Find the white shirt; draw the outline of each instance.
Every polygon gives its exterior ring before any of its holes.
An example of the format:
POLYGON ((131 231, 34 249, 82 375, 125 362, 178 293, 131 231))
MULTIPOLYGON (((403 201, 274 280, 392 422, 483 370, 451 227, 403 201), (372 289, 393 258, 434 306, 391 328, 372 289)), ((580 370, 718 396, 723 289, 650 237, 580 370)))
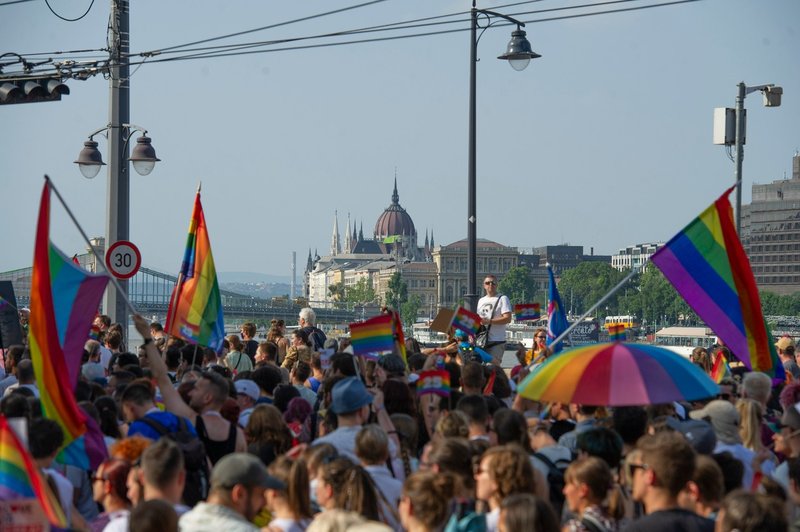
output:
POLYGON ((179 529, 184 532, 259 532, 259 528, 249 522, 239 513, 225 506, 200 502, 190 511, 179 518, 179 529))
MULTIPOLYGON (((495 319, 500 317, 504 314, 513 312, 508 297, 504 295, 494 296, 495 297, 483 296, 478 303, 478 314, 485 319, 495 319), (499 296, 499 302, 497 301, 499 296)), ((493 323, 489 329, 488 342, 504 342, 506 338, 505 334, 506 324, 501 324, 493 323)))

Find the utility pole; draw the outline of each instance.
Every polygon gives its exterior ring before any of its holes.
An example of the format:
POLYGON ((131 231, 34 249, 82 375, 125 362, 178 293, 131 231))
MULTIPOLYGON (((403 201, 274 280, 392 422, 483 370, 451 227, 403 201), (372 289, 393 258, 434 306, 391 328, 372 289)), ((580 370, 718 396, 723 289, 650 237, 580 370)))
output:
MULTIPOLYGON (((109 86, 109 126, 108 139, 109 151, 107 205, 106 250, 117 241, 129 240, 130 200, 130 189, 128 151, 123 124, 129 124, 130 113, 129 49, 130 38, 129 31, 129 0, 111 0, 111 22, 109 30, 110 53, 109 86)), ((118 280, 120 295, 112 285, 106 289, 103 305, 104 311, 115 322, 121 323, 126 334, 128 329, 128 311, 126 305, 128 286, 127 280, 118 280)))

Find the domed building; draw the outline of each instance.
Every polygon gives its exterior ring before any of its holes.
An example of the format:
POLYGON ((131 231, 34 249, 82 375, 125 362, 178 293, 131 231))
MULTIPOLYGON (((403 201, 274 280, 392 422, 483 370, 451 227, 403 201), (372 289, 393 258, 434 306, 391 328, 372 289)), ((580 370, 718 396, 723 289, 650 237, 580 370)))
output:
POLYGON ((385 209, 376 222, 374 230, 374 240, 381 241, 391 237, 398 236, 409 238, 416 245, 417 236, 415 227, 413 221, 408 213, 399 203, 399 195, 397 189, 397 182, 395 177, 394 189, 392 196, 392 203, 385 209))

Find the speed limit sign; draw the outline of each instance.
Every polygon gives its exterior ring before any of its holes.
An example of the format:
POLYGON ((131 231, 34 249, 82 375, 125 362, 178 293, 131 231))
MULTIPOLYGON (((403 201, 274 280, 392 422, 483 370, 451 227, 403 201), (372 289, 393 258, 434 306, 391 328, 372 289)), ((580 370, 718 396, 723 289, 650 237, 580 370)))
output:
POLYGON ((127 279, 133 277, 138 271, 141 265, 141 254, 137 247, 132 243, 128 241, 118 241, 110 246, 106 254, 105 259, 106 265, 109 271, 116 277, 122 279, 127 279))

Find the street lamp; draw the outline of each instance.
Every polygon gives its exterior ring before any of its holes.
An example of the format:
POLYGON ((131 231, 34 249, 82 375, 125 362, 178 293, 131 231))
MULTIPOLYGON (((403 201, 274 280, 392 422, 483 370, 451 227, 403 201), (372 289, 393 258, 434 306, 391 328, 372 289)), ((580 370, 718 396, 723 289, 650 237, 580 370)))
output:
MULTIPOLYGON (((123 124, 124 132, 124 142, 123 153, 127 150, 128 143, 134 131, 142 133, 137 142, 128 160, 133 164, 134 169, 139 175, 146 176, 152 171, 156 162, 160 161, 157 156, 145 129, 132 124, 123 124)), ((75 162, 85 178, 92 179, 99 173, 101 166, 105 165, 100 152, 97 148, 99 144, 92 139, 96 134, 107 132, 112 126, 106 126, 89 135, 89 140, 84 142, 84 146, 75 162)), ((128 165, 124 164, 120 171, 126 172, 128 165)))
POLYGON ((494 17, 506 20, 517 25, 517 29, 513 32, 505 54, 499 55, 498 59, 508 60, 513 69, 520 71, 527 67, 531 59, 542 57, 533 51, 525 33, 521 28, 525 26, 523 22, 500 13, 476 8, 476 0, 474 0, 471 12, 470 53, 469 132, 468 165, 468 292, 465 296, 466 304, 472 312, 477 311, 478 296, 477 291, 476 252, 476 102, 476 82, 477 48, 478 42, 483 33, 497 21, 490 20, 494 17), (478 20, 479 15, 483 15, 487 22, 485 26, 479 26, 478 20), (477 34, 478 27, 481 27, 481 34, 477 34))
MULTIPOLYGON (((87 178, 92 179, 99 173, 101 166, 105 165, 93 137, 98 134, 104 133, 109 142, 110 162, 108 166, 108 176, 106 234, 105 245, 108 250, 115 242, 128 240, 130 217, 129 160, 137 173, 144 176, 150 173, 158 159, 146 130, 138 126, 124 122, 115 127, 112 123, 91 133, 76 161, 82 174, 87 178), (127 157, 129 142, 135 131, 141 133, 131 154, 127 157)), ((128 310, 126 305, 128 285, 126 280, 120 279, 117 283, 118 289, 112 286, 106 289, 103 304, 103 309, 113 322, 122 323, 126 332, 128 324, 128 310)))
POLYGON ((744 100, 747 95, 756 91, 761 91, 763 95, 763 103, 765 107, 780 107, 783 88, 772 84, 767 84, 747 87, 743 81, 737 85, 738 91, 735 110, 722 108, 715 110, 715 144, 733 145, 735 150, 734 162, 735 166, 736 205, 735 221, 737 234, 741 237, 741 202, 743 149, 745 142, 746 111, 744 107, 744 100), (718 111, 719 113, 719 123, 716 123, 718 111), (734 128, 731 133, 731 124, 734 128))

